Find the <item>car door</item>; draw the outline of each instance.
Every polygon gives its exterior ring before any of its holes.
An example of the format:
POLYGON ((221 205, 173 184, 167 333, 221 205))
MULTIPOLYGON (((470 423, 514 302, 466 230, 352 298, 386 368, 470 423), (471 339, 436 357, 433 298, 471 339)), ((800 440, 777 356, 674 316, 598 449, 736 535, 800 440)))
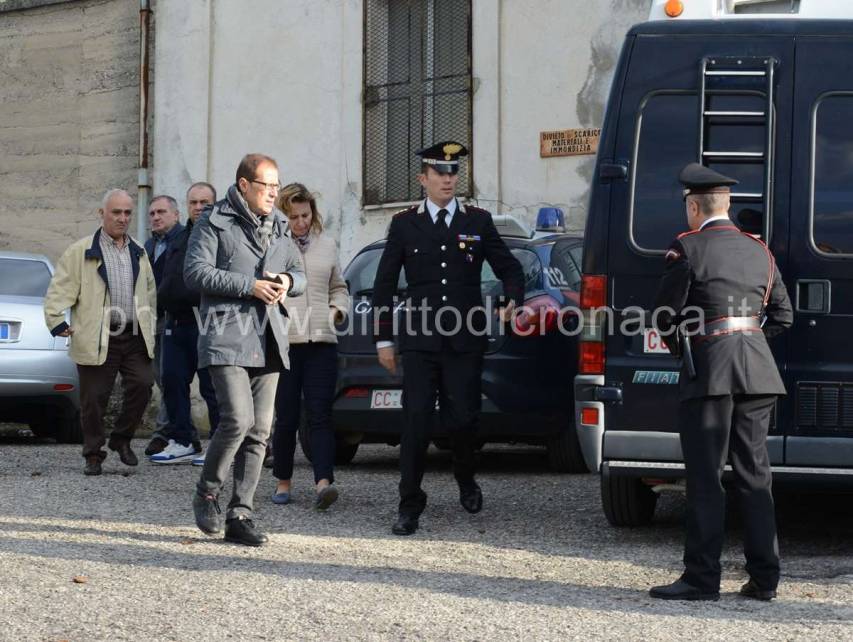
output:
MULTIPOLYGON (((636 324, 625 325, 630 307, 646 311, 645 326, 650 327, 650 314, 664 265, 664 253, 673 239, 687 228, 678 175, 683 166, 700 158, 700 86, 703 60, 720 59, 776 60, 773 82, 775 129, 769 213, 763 211, 769 199, 761 198, 764 167, 744 162, 736 154, 757 154, 765 144, 766 129, 760 118, 723 121, 706 130, 705 149, 735 152, 735 158, 701 157, 711 168, 740 180, 737 190, 759 202, 733 199, 732 219, 745 228, 743 210, 769 217, 770 243, 784 271, 787 237, 790 111, 793 76, 793 39, 790 35, 742 34, 703 34, 695 38, 639 34, 633 47, 622 98, 613 158, 627 167, 629 180, 612 182, 608 247, 608 299, 615 313, 606 348, 606 381, 623 385, 623 404, 608 407, 607 430, 675 431, 679 363, 653 335, 636 331, 636 324)), ((726 84, 707 82, 705 109, 726 115, 765 110, 767 81, 759 77, 733 77, 726 84)), ((782 436, 771 440, 771 460, 782 462, 782 436)), ((772 345, 778 361, 784 363, 785 339, 772 345)), ((778 435, 781 426, 772 428, 778 435)))
POLYGON ((799 37, 797 42, 790 247, 786 281, 795 309, 793 325, 788 334, 789 356, 787 372, 788 406, 792 419, 786 440, 786 463, 798 466, 853 466, 853 342, 849 336, 853 323, 853 125, 853 35, 799 37))

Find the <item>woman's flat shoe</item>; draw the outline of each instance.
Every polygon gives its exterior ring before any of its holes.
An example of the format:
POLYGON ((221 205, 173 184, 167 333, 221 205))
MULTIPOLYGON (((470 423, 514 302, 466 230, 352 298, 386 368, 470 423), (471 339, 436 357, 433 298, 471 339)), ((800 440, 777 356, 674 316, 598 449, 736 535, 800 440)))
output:
POLYGON ((337 500, 339 495, 337 490, 334 486, 330 485, 322 488, 317 494, 315 501, 315 508, 319 510, 325 510, 337 500))
POLYGON ((290 503, 291 497, 289 490, 284 492, 276 493, 272 494, 272 502, 281 505, 290 503))

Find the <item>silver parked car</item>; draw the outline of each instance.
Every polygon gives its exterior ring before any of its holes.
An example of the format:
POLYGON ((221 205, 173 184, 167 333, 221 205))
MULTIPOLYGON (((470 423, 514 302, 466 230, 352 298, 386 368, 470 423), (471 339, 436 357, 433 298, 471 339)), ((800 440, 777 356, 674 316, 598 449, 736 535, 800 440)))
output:
POLYGON ((27 423, 36 435, 42 437, 53 437, 62 442, 80 442, 82 438, 79 414, 80 404, 77 367, 68 356, 68 339, 64 337, 53 337, 45 326, 43 311, 44 298, 54 270, 48 258, 41 255, 13 252, 0 252, 0 422, 14 422, 27 423))

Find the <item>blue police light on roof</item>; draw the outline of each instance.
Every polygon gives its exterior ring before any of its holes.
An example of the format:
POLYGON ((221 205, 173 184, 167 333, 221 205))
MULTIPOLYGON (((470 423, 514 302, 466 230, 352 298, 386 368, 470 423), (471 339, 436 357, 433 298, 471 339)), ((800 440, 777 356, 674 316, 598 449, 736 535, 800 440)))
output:
POLYGON ((550 207, 544 207, 539 209, 536 222, 536 230, 541 231, 564 232, 564 213, 560 208, 550 207))

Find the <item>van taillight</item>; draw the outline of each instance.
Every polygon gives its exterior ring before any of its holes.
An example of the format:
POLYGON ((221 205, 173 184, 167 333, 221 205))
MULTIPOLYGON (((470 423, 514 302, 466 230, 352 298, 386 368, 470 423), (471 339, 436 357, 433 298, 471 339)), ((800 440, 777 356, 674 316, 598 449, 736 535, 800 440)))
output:
POLYGON ((580 303, 583 324, 579 346, 579 357, 578 370, 579 374, 604 374, 606 361, 605 352, 605 334, 603 326, 606 320, 607 280, 606 275, 582 275, 580 303))
POLYGON ((606 306, 606 276, 602 275, 583 275, 581 285, 580 307, 583 309, 602 307, 606 306))
POLYGON ((539 295, 527 300, 514 318, 513 329, 514 333, 521 336, 540 336, 548 333, 556 329, 560 311, 559 303, 549 295, 539 295))

